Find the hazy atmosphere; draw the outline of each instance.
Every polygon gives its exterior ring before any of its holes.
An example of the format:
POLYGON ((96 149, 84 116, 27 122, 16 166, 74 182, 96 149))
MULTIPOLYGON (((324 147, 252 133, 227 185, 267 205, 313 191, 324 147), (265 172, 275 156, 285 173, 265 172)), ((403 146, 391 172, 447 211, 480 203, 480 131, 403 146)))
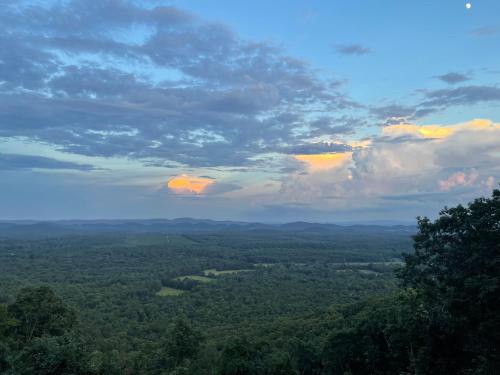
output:
POLYGON ((417 215, 436 215, 440 208, 490 194, 500 179, 500 2, 493 0, 474 1, 468 7, 463 1, 223 1, 4 1, 0 1, 0 219, 176 218, 187 217, 272 222, 301 220, 328 222, 390 221, 413 222, 417 215))

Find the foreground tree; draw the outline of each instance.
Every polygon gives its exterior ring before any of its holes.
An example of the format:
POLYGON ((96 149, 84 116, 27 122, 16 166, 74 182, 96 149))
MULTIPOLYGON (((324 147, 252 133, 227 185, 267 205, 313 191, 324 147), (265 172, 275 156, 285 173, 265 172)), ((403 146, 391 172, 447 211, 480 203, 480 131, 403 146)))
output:
POLYGON ((17 322, 15 332, 20 339, 26 343, 30 343, 34 338, 41 337, 45 335, 58 336, 62 335, 72 327, 76 320, 76 315, 74 311, 68 308, 60 298, 48 287, 43 286, 34 288, 25 288, 21 290, 14 303, 9 306, 9 313, 17 322))
POLYGON ((399 273, 403 288, 393 298, 349 306, 342 312, 343 318, 332 331, 324 347, 324 362, 328 373, 366 375, 381 374, 410 374, 421 375, 460 374, 491 375, 500 373, 500 190, 495 190, 491 198, 479 198, 465 207, 445 208, 434 222, 426 218, 418 218, 419 233, 414 237, 415 253, 404 256, 406 263, 399 273))
POLYGON ((432 222, 427 218, 418 218, 419 233, 414 237, 415 253, 405 257, 406 264, 400 274, 404 286, 416 290, 427 313, 427 323, 420 328, 427 330, 428 343, 416 353, 417 370, 421 373, 467 373, 482 374, 499 373, 500 369, 500 190, 495 190, 490 198, 478 198, 466 207, 460 205, 454 208, 445 208, 436 221, 432 222))
POLYGON ((17 354, 13 364, 14 374, 25 375, 31 375, 35 374, 40 375, 88 375, 92 373, 88 367, 87 362, 88 362, 86 348, 81 345, 77 338, 70 335, 62 336, 47 336, 34 338, 29 344, 25 345, 21 351, 17 354))
POLYGON ((75 313, 48 287, 23 288, 14 302, 9 306, 0 305, 0 373, 26 375, 30 374, 45 375, 70 375, 91 374, 88 364, 87 346, 81 340, 81 333, 73 329, 75 321, 75 313))
POLYGON ((10 366, 9 361, 10 351, 9 346, 11 339, 9 336, 9 333, 16 324, 15 320, 9 315, 8 310, 6 305, 0 305, 0 374, 8 370, 10 366))

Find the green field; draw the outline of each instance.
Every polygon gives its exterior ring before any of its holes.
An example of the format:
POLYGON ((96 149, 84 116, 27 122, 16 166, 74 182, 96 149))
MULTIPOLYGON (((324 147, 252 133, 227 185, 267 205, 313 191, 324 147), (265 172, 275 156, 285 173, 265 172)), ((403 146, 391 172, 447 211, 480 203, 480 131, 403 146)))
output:
POLYGON ((265 267, 263 268, 271 267, 277 264, 275 263, 254 263, 254 266, 257 267, 265 267))
POLYGON ((392 266, 400 266, 404 264, 402 260, 391 260, 393 261, 375 262, 342 262, 344 263, 338 262, 332 263, 329 265, 336 266, 369 266, 373 265, 392 266))
POLYGON ((358 269, 357 271, 364 274, 371 275, 378 275, 379 273, 379 272, 371 270, 365 269, 358 269))
POLYGON ((182 295, 185 291, 182 290, 169 287, 162 287, 162 289, 156 293, 158 296, 165 297, 174 296, 178 296, 182 295))
POLYGON ((243 269, 225 270, 219 271, 215 269, 208 269, 203 271, 204 275, 207 276, 212 275, 217 276, 224 275, 235 274, 243 272, 255 271, 252 269, 243 269))
POLYGON ((186 275, 184 276, 180 276, 175 278, 174 280, 183 281, 187 280, 191 280, 203 283, 207 283, 212 282, 215 280, 213 278, 205 277, 207 276, 193 275, 186 275))

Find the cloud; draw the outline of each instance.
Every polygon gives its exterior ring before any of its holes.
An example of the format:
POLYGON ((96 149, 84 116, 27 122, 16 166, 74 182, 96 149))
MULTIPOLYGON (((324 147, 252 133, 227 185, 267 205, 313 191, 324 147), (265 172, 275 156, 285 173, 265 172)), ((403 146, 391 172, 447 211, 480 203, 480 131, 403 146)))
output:
POLYGON ((94 165, 82 164, 59 160, 47 157, 27 155, 15 154, 6 154, 0 153, 0 170, 6 171, 7 170, 18 170, 41 169, 64 170, 90 171, 95 169, 94 165))
POLYGON ((500 88, 493 86, 479 86, 475 85, 473 86, 465 86, 449 89, 445 89, 428 91, 424 94, 427 100, 420 104, 423 106, 430 106, 447 107, 455 105, 471 105, 483 102, 489 102, 500 101, 500 88))
POLYGON ((49 144, 62 151, 89 156, 124 157, 159 165, 176 163, 191 167, 246 166, 253 164, 257 156, 281 145, 293 146, 303 142, 296 135, 306 127, 317 136, 337 132, 349 132, 353 130, 344 123, 324 127, 314 121, 325 114, 359 107, 333 81, 325 80, 307 63, 288 55, 280 48, 269 43, 244 40, 224 25, 207 21, 172 6, 142 6, 133 1, 117 0, 88 1, 72 0, 62 3, 6 4, 0 16, 3 27, 0 38, 0 138, 19 137, 49 144))
POLYGON ((415 116, 416 109, 413 107, 396 104, 390 104, 384 106, 374 107, 370 108, 370 113, 378 119, 384 119, 386 124, 398 123, 403 122, 415 116))
POLYGON ((447 127, 436 125, 427 125, 401 124, 396 124, 394 125, 387 126, 382 129, 382 135, 388 137, 404 137, 409 136, 425 138, 444 138, 448 136, 455 131, 456 131, 456 127, 447 127))
POLYGON ((452 72, 450 72, 445 74, 434 77, 448 84, 454 84, 461 83, 467 81, 471 79, 470 77, 460 73, 452 72))
POLYGON ((358 56, 368 54, 372 52, 371 49, 359 44, 338 44, 333 46, 336 52, 345 55, 353 55, 358 56))
POLYGON ((242 187, 236 184, 214 182, 213 184, 209 184, 204 190, 203 193, 207 195, 217 195, 224 194, 230 192, 236 191, 242 189, 242 187))
POLYGON ((229 183, 217 182, 214 178, 207 176, 190 176, 183 174, 168 179, 167 186, 170 191, 176 194, 183 195, 194 195, 215 196, 239 190, 243 187, 238 185, 229 183))
POLYGON ((494 35, 500 32, 500 30, 498 27, 490 26, 484 26, 482 27, 476 28, 471 31, 471 34, 478 37, 489 36, 494 35))
POLYGON ((500 101, 500 88, 495 86, 479 85, 470 85, 451 88, 432 90, 417 90, 422 96, 419 101, 412 105, 391 104, 380 106, 373 106, 369 108, 370 113, 376 120, 381 120, 383 125, 391 125, 406 122, 416 121, 428 115, 456 106, 473 105, 485 103, 494 103, 500 101))
MULTIPOLYGON (((87 156, 120 157, 137 160, 147 165, 193 167, 256 167, 268 153, 307 154, 350 151, 339 146, 332 150, 300 151, 306 143, 337 140, 370 125, 373 118, 386 125, 411 122, 450 106, 499 101, 500 93, 496 86, 467 86, 438 90, 420 91, 421 100, 413 105, 392 104, 367 108, 351 99, 342 89, 337 80, 328 80, 306 62, 288 55, 284 50, 270 43, 242 39, 225 25, 209 22, 176 7, 166 6, 142 6, 137 2, 121 0, 106 0, 95 2, 73 0, 55 4, 39 2, 35 4, 17 3, 6 4, 0 14, 3 30, 0 35, 0 138, 21 138, 50 145, 60 151, 87 156), (357 111, 367 111, 371 117, 361 116, 357 111)), ((367 47, 352 44, 336 46, 339 53, 362 54, 370 52, 367 47)))
POLYGON ((214 184, 214 180, 212 179, 201 177, 197 177, 185 175, 180 175, 172 178, 168 180, 167 186, 171 191, 177 194, 203 194, 210 185, 214 184))
POLYGON ((448 191, 456 187, 461 186, 468 186, 473 184, 477 179, 479 175, 476 170, 472 170, 469 174, 462 172, 457 172, 451 175, 445 180, 440 180, 439 183, 440 190, 444 191, 448 191))
POLYGON ((309 124, 313 132, 317 133, 344 134, 349 134, 353 133, 356 127, 354 124, 358 125, 362 122, 360 120, 345 116, 336 118, 332 117, 322 116, 312 121, 309 124))
POLYGON ((484 185, 485 185, 487 189, 491 191, 492 190, 495 188, 495 184, 498 188, 499 182, 495 182, 495 178, 492 176, 488 176, 486 180, 484 181, 484 185))
POLYGON ((291 154, 303 154, 307 155, 325 153, 334 153, 350 151, 352 150, 352 146, 350 145, 338 142, 335 143, 331 142, 317 142, 313 143, 302 144, 295 146, 281 149, 280 151, 284 153, 291 154))
POLYGON ((306 163, 309 171, 314 172, 333 169, 338 168, 342 166, 351 161, 352 157, 352 152, 346 152, 342 153, 331 153, 313 154, 309 154, 295 155, 294 158, 301 162, 306 163))
POLYGON ((473 198, 478 195, 490 193, 495 181, 500 181, 500 124, 487 120, 474 120, 469 122, 445 126, 441 125, 427 125, 403 124, 384 127, 381 134, 363 147, 354 148, 351 152, 342 154, 331 154, 309 155, 308 174, 292 171, 282 178, 280 191, 267 201, 274 204, 287 203, 305 203, 316 209, 336 211, 354 209, 366 210, 371 208, 386 209, 386 201, 392 197, 402 197, 392 200, 393 209, 413 204, 411 208, 417 212, 419 207, 425 212, 425 206, 437 209, 451 200, 461 201, 473 198), (338 155, 328 164, 330 155, 338 155), (454 195, 448 194, 453 190, 454 195))

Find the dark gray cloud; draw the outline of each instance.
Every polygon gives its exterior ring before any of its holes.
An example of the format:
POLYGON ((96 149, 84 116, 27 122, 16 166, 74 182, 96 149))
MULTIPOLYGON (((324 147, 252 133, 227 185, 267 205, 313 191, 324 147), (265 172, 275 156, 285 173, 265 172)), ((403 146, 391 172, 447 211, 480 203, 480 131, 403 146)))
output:
POLYGON ((378 120, 383 121, 382 125, 387 125, 404 122, 415 117, 417 109, 415 107, 396 104, 383 105, 385 106, 374 107, 370 108, 370 113, 378 120))
POLYGON ((345 55, 354 55, 358 56, 368 54, 372 52, 369 48, 359 44, 335 44, 337 45, 333 45, 334 50, 338 53, 345 55))
POLYGON ((298 144, 297 129, 309 126, 317 135, 351 131, 342 123, 339 127, 314 124, 311 114, 329 112, 360 107, 340 91, 339 85, 324 80, 305 62, 286 55, 281 49, 269 44, 242 40, 224 25, 207 22, 172 6, 142 7, 131 1, 119 0, 86 1, 74 0, 52 5, 26 4, 22 2, 4 6, 0 18, 4 29, 0 33, 0 137, 23 137, 51 144, 60 150, 84 155, 119 156, 146 160, 153 165, 176 162, 192 166, 238 166, 251 164, 253 156, 278 146, 298 144))
POLYGON ((0 170, 4 171, 9 170, 45 169, 61 169, 68 170, 89 171, 95 169, 93 165, 68 162, 46 157, 16 154, 4 154, 0 153, 0 170))
POLYGON ((315 120, 310 122, 311 134, 313 136, 318 136, 322 134, 353 134, 356 128, 363 126, 364 124, 362 119, 355 118, 347 116, 335 117, 322 116, 315 120))
POLYGON ((500 88, 495 86, 490 86, 470 85, 444 89, 432 90, 419 90, 423 97, 420 101, 413 105, 407 105, 393 104, 376 107, 372 107, 369 109, 374 118, 380 121, 382 125, 386 125, 417 120, 423 117, 454 106, 467 105, 473 105, 488 102, 496 102, 500 101, 500 88))
POLYGON ((319 142, 315 143, 299 145, 282 149, 281 152, 288 154, 308 154, 331 153, 339 153, 348 151, 352 151, 352 147, 349 145, 338 143, 333 143, 319 142))
POLYGON ((454 84, 461 83, 467 81, 471 79, 469 76, 459 73, 454 72, 450 72, 445 74, 434 77, 448 84, 454 84))
POLYGON ((465 86, 449 89, 445 89, 429 91, 425 93, 426 100, 420 105, 426 107, 432 106, 441 107, 447 107, 455 105, 472 105, 483 102, 487 102, 500 101, 500 88, 493 86, 480 86, 473 85, 469 86, 465 86))

